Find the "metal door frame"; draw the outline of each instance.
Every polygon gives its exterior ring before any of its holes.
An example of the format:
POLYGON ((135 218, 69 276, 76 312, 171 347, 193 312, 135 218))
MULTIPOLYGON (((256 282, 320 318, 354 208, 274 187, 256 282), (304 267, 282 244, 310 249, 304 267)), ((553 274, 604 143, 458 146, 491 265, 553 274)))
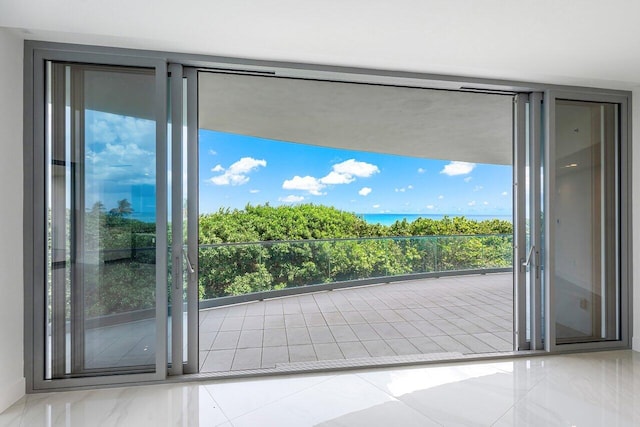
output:
POLYGON ((160 249, 167 247, 167 155, 166 151, 167 135, 167 69, 166 62, 158 59, 122 55, 117 53, 78 52, 45 47, 28 50, 25 56, 25 82, 32 82, 25 84, 25 124, 25 143, 25 174, 30 174, 30 178, 25 177, 25 229, 30 229, 25 235, 25 372, 28 392, 81 387, 159 381, 166 379, 167 349, 167 251, 160 249), (47 225, 45 176, 47 168, 45 163, 46 137, 46 65, 48 61, 66 62, 93 65, 149 68, 154 70, 155 78, 156 164, 156 267, 156 306, 155 310, 156 328, 156 350, 155 371, 151 373, 131 373, 116 375, 119 371, 114 370, 112 375, 46 380, 44 359, 46 330, 45 323, 47 268, 46 243, 47 225))
POLYGON ((542 238, 540 194, 541 148, 541 114, 542 92, 520 93, 514 98, 514 132, 513 175, 514 201, 513 205, 514 231, 514 350, 542 350, 542 342, 541 271, 540 242, 542 238), (530 334, 527 338, 527 324, 530 334), (527 245, 527 232, 530 240, 527 245), (530 285, 527 293, 527 280, 530 285), (527 308, 527 297, 529 301, 527 308))
POLYGON ((619 299, 620 339, 612 341, 600 341, 580 343, 557 344, 555 326, 555 249, 555 222, 550 220, 544 221, 545 240, 544 245, 545 321, 546 338, 544 342, 545 350, 549 352, 591 350, 626 347, 630 346, 632 320, 630 303, 632 268, 631 209, 630 205, 632 198, 630 169, 631 171, 630 114, 629 97, 621 95, 566 89, 548 89, 544 96, 544 130, 545 134, 544 167, 545 172, 543 209, 546 218, 554 218, 555 206, 555 192, 556 178, 555 174, 556 122, 556 99, 619 104, 619 144, 616 156, 616 163, 618 184, 617 205, 618 224, 616 234, 618 253, 615 269, 620 291, 619 299))
MULTIPOLYGON (((46 216, 44 209, 44 186, 45 60, 95 64, 131 66, 154 68, 156 76, 157 191, 157 247, 167 247, 167 130, 168 96, 167 69, 169 63, 180 64, 187 79, 188 167, 188 187, 197 189, 198 180, 197 173, 197 69, 201 67, 229 72, 249 72, 276 76, 420 88, 425 87, 449 90, 490 91, 525 93, 533 100, 538 92, 544 92, 543 112, 531 109, 532 122, 536 114, 544 121, 543 132, 538 128, 530 128, 530 137, 540 134, 542 156, 540 160, 547 171, 553 169, 554 119, 554 99, 559 96, 577 99, 613 100, 621 104, 621 147, 619 155, 620 179, 619 231, 621 296, 623 304, 620 341, 604 343, 555 346, 555 336, 547 335, 544 349, 555 353, 598 348, 629 348, 632 323, 631 288, 632 271, 631 172, 631 92, 627 91, 446 75, 246 59, 170 52, 150 51, 25 40, 24 75, 24 217, 25 372, 28 392, 57 389, 89 387, 130 382, 152 382, 165 380, 167 371, 167 258, 169 251, 158 251, 156 271, 157 275, 157 356, 155 373, 44 381, 44 331, 44 312, 45 296, 42 292, 46 276, 45 248, 46 216)), ((549 327, 553 322, 552 277, 553 266, 548 237, 553 235, 553 224, 542 224, 545 241, 535 261, 543 267, 545 333, 554 334, 549 327)), ((197 235, 197 193, 188 194, 188 235, 197 235)), ((545 177, 541 210, 548 217, 553 205, 549 190, 554 185, 553 178, 545 177)), ((197 240, 190 239, 187 243, 187 253, 191 266, 197 271, 197 240)), ((197 342, 197 319, 188 317, 189 342, 197 342)), ((187 312, 197 312, 197 296, 188 300, 187 312)), ((197 279, 194 287, 189 284, 189 289, 197 291, 197 279)), ((189 372, 194 368, 185 366, 183 372, 189 372)))
POLYGON ((171 345, 171 361, 180 360, 184 363, 170 363, 169 375, 174 376, 197 373, 199 369, 199 354, 198 259, 198 175, 197 70, 174 63, 168 65, 170 86, 171 150, 171 217, 172 239, 171 246, 172 270, 171 345), (186 304, 184 304, 184 275, 186 271, 187 277, 186 304), (187 220, 187 238, 185 243, 184 234, 184 219, 187 220), (186 196, 187 202, 187 217, 185 218, 183 203, 186 196), (187 355, 184 354, 184 338, 187 342, 187 355), (187 316, 187 325, 183 324, 185 311, 187 316), (186 195, 184 178, 186 174, 186 195), (184 329, 185 325, 187 333, 185 338, 184 329))

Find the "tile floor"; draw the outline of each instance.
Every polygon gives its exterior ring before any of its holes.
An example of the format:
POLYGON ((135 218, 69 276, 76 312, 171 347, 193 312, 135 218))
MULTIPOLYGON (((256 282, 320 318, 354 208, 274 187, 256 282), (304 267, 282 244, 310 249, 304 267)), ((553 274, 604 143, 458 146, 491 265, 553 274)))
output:
POLYGON ((236 380, 223 380, 31 395, 27 396, 0 415, 0 425, 9 427, 100 426, 136 427, 153 426, 221 426, 250 427, 359 426, 633 426, 640 425, 640 353, 626 350, 578 354, 504 359, 486 362, 456 363, 398 368, 372 369, 330 374, 309 374, 236 380))
MULTIPOLYGON (((457 276, 398 282, 307 294, 200 311, 200 356, 201 372, 219 375, 249 370, 278 370, 283 371, 313 369, 329 361, 341 361, 350 366, 370 366, 397 361, 415 362, 439 358, 455 358, 463 354, 512 351, 512 273, 484 275, 457 276)), ((86 339, 87 365, 94 368, 153 364, 155 360, 155 330, 153 318, 111 326, 88 329, 86 339)))
POLYGON ((512 351, 513 297, 512 273, 460 276, 425 279, 314 293, 200 311, 200 356, 201 372, 220 373, 234 371, 277 368, 285 368, 294 362, 299 369, 317 366, 319 362, 333 360, 360 360, 364 365, 371 364, 373 358, 454 353, 450 355, 512 351))

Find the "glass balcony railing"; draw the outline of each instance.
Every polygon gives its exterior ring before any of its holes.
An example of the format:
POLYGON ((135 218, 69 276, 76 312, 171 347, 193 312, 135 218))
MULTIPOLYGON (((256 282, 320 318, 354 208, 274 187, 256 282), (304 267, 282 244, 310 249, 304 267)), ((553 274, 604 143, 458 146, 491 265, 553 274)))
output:
POLYGON ((383 278, 393 280, 393 278, 404 279, 412 275, 420 276, 426 273, 483 271, 512 268, 512 234, 507 234, 482 235, 427 236, 273 241, 200 245, 199 260, 200 299, 204 300, 222 297, 242 295, 331 283, 383 278))

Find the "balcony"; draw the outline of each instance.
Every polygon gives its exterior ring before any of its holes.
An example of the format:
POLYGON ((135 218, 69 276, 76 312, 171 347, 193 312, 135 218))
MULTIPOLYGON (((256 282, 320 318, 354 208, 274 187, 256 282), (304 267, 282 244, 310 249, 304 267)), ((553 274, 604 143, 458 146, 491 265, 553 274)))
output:
MULTIPOLYGON (((419 362, 428 360, 459 358, 469 354, 508 352, 513 350, 513 324, 512 235, 476 235, 472 236, 440 236, 262 242, 204 245, 200 247, 200 286, 199 351, 201 372, 209 376, 243 375, 249 373, 270 373, 419 362)), ((128 306, 118 311, 119 307, 105 309, 113 299, 110 292, 93 295, 87 310, 85 364, 90 369, 153 363, 155 330, 154 309, 147 306, 151 289, 129 296, 128 306)), ((126 255, 138 264, 136 282, 153 284, 152 248, 137 248, 134 255, 126 255)), ((119 278, 123 267, 119 262, 105 263, 105 278, 119 278)), ((113 281, 113 292, 117 291, 119 282, 113 281)))
POLYGON ((513 351, 513 285, 511 272, 429 278, 311 293, 219 308, 200 310, 200 356, 201 372, 219 375, 226 375, 256 369, 279 372, 302 370, 416 362, 438 358, 456 358, 466 354, 505 352, 513 351))
POLYGON ((513 351, 513 277, 511 271, 512 235, 483 235, 479 236, 440 236, 264 242, 205 245, 200 246, 200 283, 208 294, 216 297, 200 301, 200 371, 211 376, 222 376, 254 372, 278 372, 419 362, 427 360, 458 358, 469 354, 513 351), (268 279, 249 292, 242 293, 257 275, 268 279))

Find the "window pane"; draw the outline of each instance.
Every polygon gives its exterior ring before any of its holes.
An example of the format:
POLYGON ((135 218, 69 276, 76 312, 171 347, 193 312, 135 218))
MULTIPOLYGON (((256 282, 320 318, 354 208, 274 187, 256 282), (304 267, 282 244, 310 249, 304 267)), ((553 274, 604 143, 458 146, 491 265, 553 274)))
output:
POLYGON ((154 118, 154 70, 55 64, 50 65, 48 147, 49 166, 48 181, 50 222, 49 241, 50 264, 49 301, 47 317, 50 321, 47 364, 49 379, 103 372, 153 371, 155 367, 156 211, 156 124, 154 118))
POLYGON ((616 156, 618 118, 618 105, 612 104, 558 100, 556 106, 556 135, 555 240, 555 266, 556 334, 558 343, 580 342, 618 339, 618 294, 619 284, 616 272, 617 253, 616 240, 616 205, 617 201, 616 156))

